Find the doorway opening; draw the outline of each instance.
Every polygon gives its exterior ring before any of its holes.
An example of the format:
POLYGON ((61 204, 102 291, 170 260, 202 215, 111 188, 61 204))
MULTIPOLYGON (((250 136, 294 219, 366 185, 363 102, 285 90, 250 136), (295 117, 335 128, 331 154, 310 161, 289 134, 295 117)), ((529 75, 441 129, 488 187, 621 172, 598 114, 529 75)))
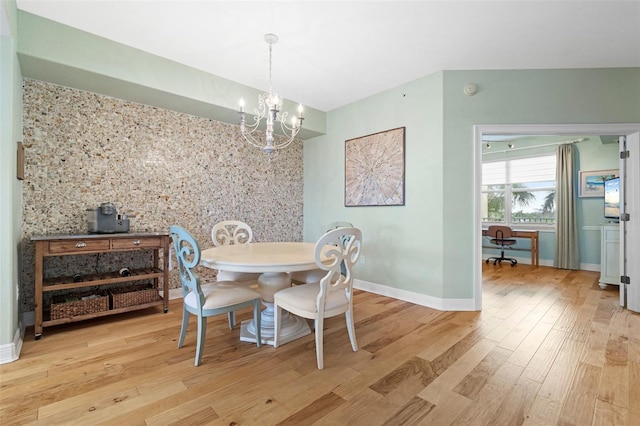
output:
POLYGON ((474 227, 474 258, 473 262, 474 272, 474 307, 477 311, 482 309, 482 211, 481 195, 482 177, 482 150, 484 142, 484 138, 494 136, 501 136, 505 137, 521 135, 558 136, 588 135, 586 134, 607 136, 628 135, 640 131, 640 124, 572 124, 524 125, 480 125, 474 126, 474 227))

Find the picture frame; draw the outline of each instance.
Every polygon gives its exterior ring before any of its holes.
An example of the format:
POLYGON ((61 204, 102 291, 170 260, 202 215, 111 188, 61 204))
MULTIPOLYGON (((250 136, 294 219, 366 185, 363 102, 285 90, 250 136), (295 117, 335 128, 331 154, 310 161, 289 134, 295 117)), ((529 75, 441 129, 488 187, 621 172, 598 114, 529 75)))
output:
POLYGON ((405 202, 405 127, 400 127, 344 141, 345 143, 345 207, 382 206, 404 206, 405 202))
POLYGON ((617 177, 619 172, 617 169, 611 169, 609 170, 581 171, 579 173, 580 180, 579 193, 579 197, 583 198, 588 197, 604 197, 604 181, 608 178, 613 177, 617 177))

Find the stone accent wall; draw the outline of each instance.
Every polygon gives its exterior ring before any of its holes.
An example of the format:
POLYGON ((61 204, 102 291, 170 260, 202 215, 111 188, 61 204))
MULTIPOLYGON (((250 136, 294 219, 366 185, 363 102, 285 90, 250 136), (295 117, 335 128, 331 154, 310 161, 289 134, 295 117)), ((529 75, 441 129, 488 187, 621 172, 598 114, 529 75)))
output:
MULTIPOLYGON (((23 93, 24 115, 25 177, 23 188, 23 256, 22 289, 23 311, 33 310, 33 264, 34 246, 29 239, 35 234, 87 234, 86 209, 107 201, 114 203, 119 213, 132 214, 130 229, 136 232, 167 230, 172 223, 183 226, 194 235, 203 249, 211 246, 210 230, 216 222, 229 219, 242 220, 252 226, 255 241, 301 241, 303 224, 303 178, 302 141, 296 141, 288 148, 268 155, 244 142, 237 126, 33 80, 25 80, 23 93)), ((87 259, 52 258, 45 261, 45 274, 50 275, 68 271, 70 275, 85 269, 111 270, 146 262, 150 255, 146 253, 137 260, 129 254, 107 258, 87 255, 87 259)), ((177 272, 172 270, 171 288, 179 287, 177 272)), ((200 267, 199 273, 204 278, 213 277, 212 271, 200 267)))

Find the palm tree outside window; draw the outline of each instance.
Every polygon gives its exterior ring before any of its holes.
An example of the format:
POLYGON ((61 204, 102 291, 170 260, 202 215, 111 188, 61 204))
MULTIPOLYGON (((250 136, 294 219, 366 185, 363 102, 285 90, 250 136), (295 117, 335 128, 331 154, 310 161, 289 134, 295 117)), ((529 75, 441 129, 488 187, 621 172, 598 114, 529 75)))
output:
POLYGON ((540 156, 485 162, 483 164, 482 204, 483 224, 504 224, 514 227, 520 227, 527 225, 546 226, 551 227, 556 225, 555 190, 556 186, 555 177, 556 155, 544 155, 540 156))

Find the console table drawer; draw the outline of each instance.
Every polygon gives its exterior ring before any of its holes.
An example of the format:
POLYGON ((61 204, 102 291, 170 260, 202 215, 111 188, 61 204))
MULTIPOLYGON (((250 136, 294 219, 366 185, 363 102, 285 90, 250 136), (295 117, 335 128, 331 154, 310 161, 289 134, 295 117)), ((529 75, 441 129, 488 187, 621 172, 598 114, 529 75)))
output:
POLYGON ((161 237, 146 237, 144 238, 137 238, 117 239, 115 238, 111 240, 112 245, 112 249, 117 250, 123 250, 143 248, 158 248, 162 247, 161 237))
POLYGON ((69 253, 76 252, 74 253, 90 252, 98 250, 101 251, 109 250, 110 246, 109 240, 94 240, 89 239, 85 240, 61 241, 53 241, 49 242, 49 253, 69 253))

